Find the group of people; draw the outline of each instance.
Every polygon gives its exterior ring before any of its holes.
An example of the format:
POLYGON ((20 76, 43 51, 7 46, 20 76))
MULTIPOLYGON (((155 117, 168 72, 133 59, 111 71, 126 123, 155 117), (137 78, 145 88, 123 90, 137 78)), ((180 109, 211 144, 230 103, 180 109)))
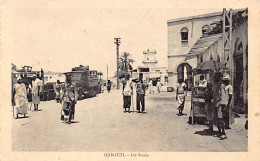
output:
POLYGON ((28 95, 31 95, 32 99, 32 104, 34 104, 34 108, 33 111, 37 111, 39 110, 40 98, 40 94, 42 90, 42 87, 43 85, 39 75, 32 77, 32 82, 31 84, 27 84, 29 83, 24 81, 26 80, 19 77, 17 80, 17 83, 14 84, 13 89, 12 103, 14 108, 13 111, 17 119, 19 114, 26 116, 28 109, 29 111, 29 106, 28 95))
MULTIPOLYGON (((205 108, 206 113, 206 117, 208 124, 209 128, 208 131, 213 134, 214 130, 213 129, 214 124, 216 125, 218 129, 218 133, 214 136, 222 138, 220 139, 225 139, 226 137, 225 129, 230 129, 229 122, 229 116, 230 108, 233 92, 233 88, 230 84, 230 78, 228 74, 224 74, 224 75, 220 72, 216 72, 213 76, 213 82, 211 83, 207 82, 204 75, 200 75, 200 82, 198 86, 198 87, 203 88, 204 92, 205 108)), ((184 83, 182 79, 180 79, 176 89, 176 100, 178 100, 179 105, 177 109, 179 110, 178 116, 179 114, 179 116, 183 115, 183 111, 185 102, 185 98, 187 95, 187 86, 185 82, 184 83)))
MULTIPOLYGON (((230 129, 229 124, 229 116, 230 108, 233 92, 233 88, 230 84, 230 78, 228 74, 224 75, 220 72, 216 72, 213 77, 213 83, 207 83, 205 91, 205 103, 206 115, 208 123, 209 129, 208 129, 210 133, 213 133, 213 127, 214 123, 216 125, 218 129, 218 133, 213 136, 219 137, 224 140, 226 137, 225 129, 230 129)), ((203 77, 200 78, 203 79, 203 77)))
MULTIPOLYGON (((150 95, 151 93, 155 93, 154 88, 153 82, 151 79, 149 82, 149 91, 150 95)), ((161 89, 161 84, 160 79, 159 79, 156 84, 157 93, 160 93, 161 89)))
POLYGON ((125 79, 126 80, 122 81, 123 85, 122 93, 123 97, 123 107, 125 112, 129 112, 130 114, 131 100, 132 98, 133 100, 133 82, 135 83, 136 89, 136 105, 138 113, 144 113, 145 111, 145 92, 148 88, 148 84, 143 81, 143 73, 139 73, 139 78, 134 80, 130 80, 130 74, 128 73, 125 75, 125 79), (141 105, 142 107, 139 106, 141 105))

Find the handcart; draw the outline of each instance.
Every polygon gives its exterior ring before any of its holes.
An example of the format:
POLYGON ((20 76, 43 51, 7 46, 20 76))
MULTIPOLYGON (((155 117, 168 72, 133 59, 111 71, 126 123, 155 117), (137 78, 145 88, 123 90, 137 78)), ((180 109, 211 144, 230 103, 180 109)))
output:
POLYGON ((199 87, 199 81, 200 75, 204 75, 205 78, 207 82, 213 84, 213 76, 215 72, 227 72, 228 68, 223 64, 218 61, 209 60, 201 63, 196 68, 192 70, 192 74, 193 82, 192 86, 191 105, 191 109, 189 123, 191 123, 193 125, 195 123, 205 124, 207 120, 206 119, 206 112, 207 112, 205 108, 205 92, 206 88, 204 87, 199 87))

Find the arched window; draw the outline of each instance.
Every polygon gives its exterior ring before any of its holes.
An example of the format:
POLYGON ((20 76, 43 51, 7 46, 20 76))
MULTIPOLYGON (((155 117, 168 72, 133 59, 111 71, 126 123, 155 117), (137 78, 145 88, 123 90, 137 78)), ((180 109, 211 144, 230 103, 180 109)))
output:
POLYGON ((188 42, 188 28, 185 27, 181 29, 181 40, 182 44, 187 44, 188 42))
POLYGON ((204 25, 202 28, 202 33, 203 35, 207 33, 210 27, 209 25, 204 25))

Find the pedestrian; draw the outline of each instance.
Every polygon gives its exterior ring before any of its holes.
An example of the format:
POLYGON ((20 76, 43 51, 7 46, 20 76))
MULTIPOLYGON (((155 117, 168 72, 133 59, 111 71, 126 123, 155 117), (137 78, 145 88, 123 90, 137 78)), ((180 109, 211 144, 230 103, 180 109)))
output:
POLYGON ((216 72, 213 77, 213 100, 214 118, 215 121, 214 121, 217 126, 218 130, 218 134, 213 136, 220 137, 220 139, 226 139, 225 126, 224 128, 223 114, 222 112, 223 106, 221 98, 222 99, 223 84, 221 83, 222 79, 223 76, 221 72, 216 72))
POLYGON ((42 82, 39 78, 39 74, 37 74, 36 78, 35 76, 33 77, 32 86, 32 102, 34 105, 34 111, 38 111, 39 110, 38 107, 40 103, 40 94, 42 90, 42 82))
POLYGON ((57 80, 57 81, 54 88, 56 94, 55 99, 57 103, 59 103, 61 98, 60 99, 61 95, 61 84, 60 80, 57 80))
POLYGON ((157 92, 160 93, 161 86, 160 79, 157 81, 156 88, 157 86, 157 92))
POLYGON ((231 84, 230 86, 230 79, 229 75, 225 75, 223 78, 224 89, 223 92, 223 96, 222 96, 224 108, 222 109, 223 115, 223 117, 225 129, 231 129, 229 125, 229 116, 231 103, 233 92, 233 88, 231 84))
POLYGON ((151 79, 149 82, 149 93, 154 93, 153 87, 153 83, 151 79))
POLYGON ((24 83, 23 84, 21 79, 18 79, 17 83, 15 85, 14 83, 13 92, 13 101, 14 101, 13 103, 14 107, 13 111, 16 116, 16 118, 18 118, 18 114, 21 114, 25 116, 27 113, 28 107, 28 103, 27 96, 26 87, 24 83))
POLYGON ((184 83, 182 79, 180 79, 178 85, 177 83, 176 94, 176 98, 178 101, 179 105, 177 109, 179 110, 179 111, 178 115, 181 116, 183 115, 183 111, 185 103, 185 97, 187 94, 187 88, 186 90, 187 85, 184 83))
POLYGON ((71 124, 71 120, 73 120, 75 115, 75 104, 77 103, 78 97, 78 90, 76 86, 76 83, 72 82, 71 77, 72 76, 67 76, 67 80, 64 87, 62 97, 62 103, 61 120, 64 120, 64 115, 69 116, 68 122, 67 123, 71 124))
POLYGON ((112 81, 108 80, 107 84, 107 88, 108 94, 110 92, 111 88, 111 82, 112 81))
POLYGON ((133 90, 132 81, 130 81, 130 75, 131 74, 127 73, 126 72, 125 79, 122 83, 123 83, 123 87, 122 91, 123 97, 123 105, 124 103, 123 107, 125 112, 128 112, 130 113, 131 100, 131 96, 133 96, 133 90), (127 110, 128 108, 128 111, 127 110))
POLYGON ((208 124, 209 130, 208 128, 209 133, 213 133, 213 110, 212 106, 213 92, 212 85, 211 83, 207 83, 207 87, 206 87, 204 96, 205 102, 206 118, 208 122, 208 124))
POLYGON ((136 85, 137 101, 137 106, 136 104, 138 112, 139 113, 144 113, 145 111, 145 91, 147 90, 148 86, 147 84, 143 82, 143 73, 139 73, 139 80, 136 81, 136 85), (142 105, 142 109, 140 109, 140 104, 142 105))

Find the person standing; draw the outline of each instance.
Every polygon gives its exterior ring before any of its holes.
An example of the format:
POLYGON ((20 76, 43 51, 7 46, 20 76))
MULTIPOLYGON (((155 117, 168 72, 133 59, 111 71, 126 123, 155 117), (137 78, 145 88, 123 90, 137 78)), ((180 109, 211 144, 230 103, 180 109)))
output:
POLYGON ((231 129, 229 125, 229 118, 230 108, 233 92, 233 88, 231 84, 230 86, 230 77, 227 75, 226 74, 223 78, 224 90, 224 95, 222 96, 224 107, 222 110, 223 114, 223 118, 225 129, 231 129))
POLYGON ((75 115, 75 104, 77 103, 78 97, 78 90, 75 83, 71 81, 71 76, 67 76, 67 81, 66 81, 62 97, 62 103, 61 120, 64 120, 64 115, 69 116, 69 119, 67 123, 71 123, 71 120, 73 120, 75 115))
POLYGON ((38 111, 38 107, 40 103, 40 94, 42 90, 42 82, 39 78, 39 76, 37 73, 37 77, 33 77, 32 86, 32 101, 34 105, 34 111, 38 111))
POLYGON ((13 112, 16 114, 16 118, 18 118, 18 114, 21 114, 25 116, 27 114, 28 108, 28 103, 27 96, 26 87, 24 83, 23 84, 21 79, 19 79, 15 85, 14 83, 13 91, 14 89, 13 96, 13 101, 14 101, 13 103, 15 107, 13 112))
POLYGON ((137 106, 136 104, 138 112, 138 113, 142 113, 145 112, 145 92, 148 86, 143 81, 143 73, 139 73, 139 80, 137 80, 136 85, 137 101, 137 106), (142 106, 141 112, 140 109, 140 103, 142 106))
POLYGON ((178 100, 179 104, 178 108, 177 108, 179 111, 178 115, 180 116, 183 115, 183 111, 185 103, 185 96, 187 95, 187 91, 186 89, 187 85, 184 83, 182 79, 180 79, 178 85, 177 83, 176 94, 176 99, 178 100))
POLYGON ((161 85, 160 80, 158 80, 156 85, 157 89, 157 92, 160 93, 161 85))
POLYGON ((107 91, 110 92, 111 88, 111 82, 112 81, 108 80, 107 85, 107 91))
POLYGON ((213 77, 213 102, 214 114, 215 124, 217 124, 218 132, 218 134, 213 136, 221 137, 219 138, 221 139, 225 139, 226 137, 225 129, 224 126, 222 110, 223 108, 222 98, 223 90, 223 84, 221 82, 223 76, 222 73, 218 72, 216 72, 213 77))
POLYGON ((213 94, 212 85, 211 83, 207 83, 207 86, 205 90, 205 94, 204 96, 205 102, 206 118, 208 122, 209 132, 209 133, 213 133, 213 113, 212 104, 213 94))
POLYGON ((59 103, 61 98, 60 99, 61 95, 61 83, 58 79, 57 81, 54 88, 56 94, 55 99, 57 103, 59 103))
POLYGON ((152 93, 154 93, 153 87, 153 83, 151 79, 149 82, 149 91, 150 95, 152 93))
POLYGON ((125 112, 128 112, 130 113, 131 100, 131 96, 133 96, 133 89, 132 82, 130 80, 130 75, 128 72, 125 76, 125 80, 121 83, 123 83, 123 91, 122 89, 123 99, 124 104, 123 107, 125 112), (127 110, 128 108, 128 111, 127 110))

